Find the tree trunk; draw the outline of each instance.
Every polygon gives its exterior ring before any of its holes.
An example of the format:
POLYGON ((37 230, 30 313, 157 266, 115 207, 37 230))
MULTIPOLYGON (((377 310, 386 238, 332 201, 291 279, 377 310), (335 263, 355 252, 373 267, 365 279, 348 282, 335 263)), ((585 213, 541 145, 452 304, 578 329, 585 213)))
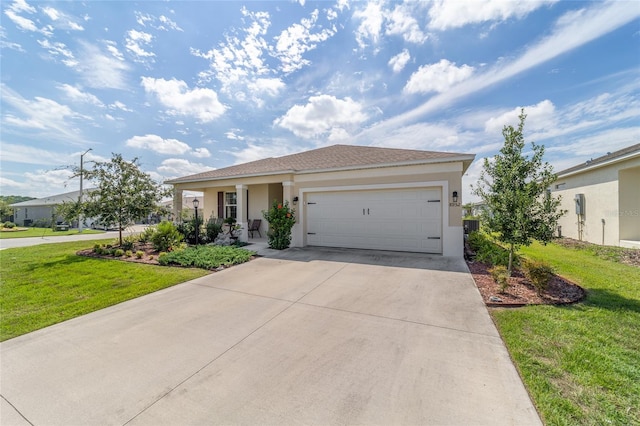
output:
POLYGON ((513 256, 514 250, 514 244, 510 244, 509 252, 508 269, 507 267, 508 276, 511 277, 512 271, 513 256))

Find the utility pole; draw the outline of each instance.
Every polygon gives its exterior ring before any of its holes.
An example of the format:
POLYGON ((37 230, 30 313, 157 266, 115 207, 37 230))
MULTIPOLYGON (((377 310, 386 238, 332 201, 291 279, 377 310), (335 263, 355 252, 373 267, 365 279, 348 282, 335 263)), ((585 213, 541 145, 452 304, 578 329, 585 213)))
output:
MULTIPOLYGON (((89 148, 89 149, 82 154, 81 153, 80 170, 80 186, 79 203, 80 207, 82 206, 83 192, 83 158, 88 152, 92 150, 92 148, 89 148)), ((81 210, 78 217, 78 231, 80 234, 83 230, 83 223, 82 210, 81 210)))

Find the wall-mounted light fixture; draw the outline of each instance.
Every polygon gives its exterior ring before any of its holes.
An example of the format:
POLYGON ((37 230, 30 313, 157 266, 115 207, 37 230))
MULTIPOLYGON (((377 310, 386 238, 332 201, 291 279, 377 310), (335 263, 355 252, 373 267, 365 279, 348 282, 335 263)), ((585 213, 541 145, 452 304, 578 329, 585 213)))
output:
POLYGON ((297 204, 299 200, 299 199, 296 195, 293 199, 293 205, 297 205, 297 204))
POLYGON ((453 197, 453 201, 455 204, 458 200, 458 193, 457 191, 453 191, 452 195, 453 197))

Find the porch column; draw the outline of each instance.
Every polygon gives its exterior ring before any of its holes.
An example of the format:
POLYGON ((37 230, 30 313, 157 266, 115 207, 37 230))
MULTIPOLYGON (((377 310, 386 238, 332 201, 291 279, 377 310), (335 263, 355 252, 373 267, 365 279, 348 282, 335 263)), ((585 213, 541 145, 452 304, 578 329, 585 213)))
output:
POLYGON ((173 202, 173 206, 172 210, 173 216, 173 222, 178 222, 181 215, 182 210, 183 206, 182 204, 183 198, 183 190, 178 189, 174 187, 173 202))
POLYGON ((237 222, 241 227, 239 238, 240 241, 248 241, 248 219, 247 214, 248 192, 247 194, 248 187, 245 185, 236 185, 237 203, 237 222))
POLYGON ((290 181, 282 181, 283 189, 283 202, 288 200, 290 208, 294 208, 296 211, 296 222, 293 227, 291 231, 292 238, 291 243, 291 247, 300 247, 304 244, 302 244, 301 234, 299 230, 300 228, 300 216, 298 212, 297 206, 293 207, 294 187, 294 182, 290 181))

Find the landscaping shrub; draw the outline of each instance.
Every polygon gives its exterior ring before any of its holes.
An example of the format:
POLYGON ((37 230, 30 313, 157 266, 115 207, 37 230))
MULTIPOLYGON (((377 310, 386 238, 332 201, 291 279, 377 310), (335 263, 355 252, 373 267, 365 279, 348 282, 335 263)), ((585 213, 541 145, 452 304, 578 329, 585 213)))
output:
POLYGON ((115 249, 114 254, 115 257, 121 257, 125 254, 124 250, 120 249, 115 249))
POLYGON ((539 296, 545 290, 554 274, 553 268, 549 265, 540 261, 526 260, 522 266, 523 271, 528 280, 534 285, 539 296))
POLYGON ((222 231, 222 225, 217 223, 216 218, 210 218, 206 225, 206 241, 213 243, 222 231))
POLYGON ((223 266, 228 266, 245 262, 249 260, 254 253, 248 250, 227 246, 200 246, 196 247, 189 247, 183 250, 160 254, 157 261, 162 265, 168 265, 173 264, 183 266, 192 266, 205 269, 214 269, 223 266))
POLYGON ((137 250, 135 254, 137 259, 142 259, 143 255, 144 257, 144 252, 140 250, 137 250))
POLYGON ((289 247, 291 240, 291 230, 295 223, 295 210, 290 208, 288 202, 280 203, 275 199, 271 207, 268 211, 262 211, 264 219, 269 223, 269 229, 267 233, 269 247, 275 249, 281 250, 289 247))
POLYGON ((10 229, 15 228, 16 225, 13 222, 7 221, 5 223, 4 221, 3 227, 10 229))
POLYGON ((157 225, 155 233, 151 236, 151 241, 155 250, 158 251, 170 251, 178 245, 182 240, 182 236, 171 222, 164 221, 157 225))
POLYGON ((123 238, 121 248, 126 251, 130 251, 133 250, 135 243, 138 239, 139 238, 133 235, 128 236, 123 238))
POLYGON ((505 292, 508 287, 509 283, 509 277, 507 267, 504 265, 497 265, 489 269, 489 271, 492 277, 499 286, 500 288, 500 292, 505 292))
POLYGON ((183 241, 191 245, 195 245, 195 235, 196 227, 198 227, 198 244, 205 244, 209 242, 206 233, 202 231, 203 218, 198 217, 197 224, 195 218, 190 219, 178 224, 176 228, 183 237, 183 241))
POLYGON ((155 226, 151 227, 151 226, 146 228, 143 232, 138 235, 138 241, 144 244, 145 244, 151 241, 153 236, 156 232, 156 228, 155 226))
POLYGON ((126 257, 132 257, 133 255, 132 250, 126 250, 124 254, 125 254, 126 257))
MULTIPOLYGON (((482 232, 477 231, 469 234, 469 244, 476 254, 475 260, 491 265, 502 265, 507 266, 509 261, 509 251, 490 239, 488 235, 482 232)), ((519 265, 519 257, 515 256, 513 260, 515 265, 519 265)))

